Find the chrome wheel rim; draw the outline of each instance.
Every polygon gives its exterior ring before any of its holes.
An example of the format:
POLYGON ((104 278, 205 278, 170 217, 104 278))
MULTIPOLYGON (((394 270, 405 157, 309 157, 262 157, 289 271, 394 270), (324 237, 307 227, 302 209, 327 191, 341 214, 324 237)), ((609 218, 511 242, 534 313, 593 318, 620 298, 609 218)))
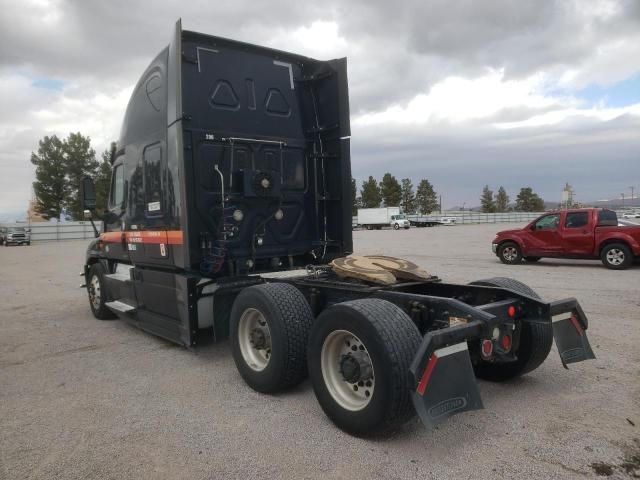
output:
POLYGON ((503 258, 508 261, 512 261, 516 259, 518 254, 517 249, 514 247, 505 247, 502 252, 503 258))
POLYGON ((89 296, 91 304, 96 311, 100 308, 101 296, 101 290, 100 283, 99 279, 97 275, 93 275, 90 282, 89 287, 89 296))
POLYGON ((350 411, 358 411, 364 409, 369 403, 374 394, 375 382, 373 367, 369 353, 362 341, 351 332, 344 330, 337 330, 330 333, 324 341, 321 352, 321 368, 324 382, 332 398, 343 408, 350 411), (360 364, 370 373, 355 381, 349 381, 345 379, 342 368, 344 358, 350 356, 354 358, 357 354, 360 364))
POLYGON ((261 371, 266 368, 270 360, 272 347, 270 331, 268 324, 264 316, 259 310, 252 308, 248 308, 242 314, 239 321, 238 330, 238 338, 240 350, 245 363, 254 371, 261 371))
POLYGON ((617 266, 623 264, 625 259, 625 255, 623 251, 615 248, 608 251, 606 255, 607 262, 612 265, 617 266))

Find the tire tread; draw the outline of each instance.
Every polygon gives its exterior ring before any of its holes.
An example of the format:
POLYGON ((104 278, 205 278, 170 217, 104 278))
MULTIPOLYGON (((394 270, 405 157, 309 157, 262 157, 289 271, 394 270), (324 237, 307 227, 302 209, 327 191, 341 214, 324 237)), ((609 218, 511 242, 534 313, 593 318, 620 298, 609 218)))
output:
POLYGON ((287 342, 287 363, 285 369, 285 375, 277 389, 282 390, 298 384, 307 377, 307 361, 306 352, 309 332, 314 318, 310 306, 301 292, 292 285, 284 283, 267 283, 256 287, 263 290, 275 304, 281 313, 287 342))

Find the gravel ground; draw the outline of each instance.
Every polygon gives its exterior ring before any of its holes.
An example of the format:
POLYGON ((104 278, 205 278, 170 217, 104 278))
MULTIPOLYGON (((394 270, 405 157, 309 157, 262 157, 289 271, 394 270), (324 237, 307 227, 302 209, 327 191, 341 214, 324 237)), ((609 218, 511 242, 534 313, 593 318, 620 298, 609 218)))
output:
POLYGON ((562 367, 555 349, 538 371, 506 384, 479 383, 486 409, 455 416, 434 431, 426 431, 416 419, 389 438, 357 439, 338 430, 322 413, 308 381, 283 395, 261 395, 247 388, 236 371, 227 341, 189 351, 140 331, 121 321, 97 321, 91 316, 85 292, 77 287, 86 241, 41 244, 0 249, 0 479, 172 478, 350 478, 438 479, 531 478, 627 478, 640 474, 640 313, 640 265, 626 271, 609 271, 596 261, 543 260, 535 265, 503 266, 489 249, 494 232, 514 225, 477 225, 422 229, 353 232, 357 253, 379 253, 408 258, 447 281, 463 283, 493 276, 512 276, 530 285, 548 300, 577 296, 590 320, 589 336, 598 360, 562 367))

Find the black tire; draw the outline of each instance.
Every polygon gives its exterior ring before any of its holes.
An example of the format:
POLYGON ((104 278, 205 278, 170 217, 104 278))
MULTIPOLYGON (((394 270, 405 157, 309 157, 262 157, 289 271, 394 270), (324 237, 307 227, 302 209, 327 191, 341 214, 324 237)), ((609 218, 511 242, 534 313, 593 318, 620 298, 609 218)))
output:
MULTIPOLYGON (((355 435, 367 435, 384 433, 399 427, 415 415, 407 382, 407 374, 410 364, 422 341, 422 337, 416 326, 400 308, 390 302, 379 299, 363 299, 336 304, 326 309, 315 322, 310 333, 308 355, 309 373, 316 397, 325 414, 342 430, 355 435), (342 331, 357 337, 363 346, 372 366, 374 385, 367 403, 356 410, 344 408, 329 390, 323 372, 323 347, 328 340, 342 331)), ((325 352, 325 364, 332 365, 331 357, 325 352)), ((340 385, 347 380, 341 378, 335 383, 340 385)))
POLYGON ((396 230, 399 230, 400 227, 398 223, 395 223, 393 227, 395 231, 396 230))
POLYGON ((29 242, 26 243, 27 246, 30 246, 31 244, 30 240, 29 242))
POLYGON ((538 262, 541 258, 542 257, 526 256, 528 257, 524 257, 524 260, 529 263, 533 263, 538 262))
POLYGON ((522 253, 520 247, 516 243, 512 242, 505 242, 500 244, 498 248, 498 256, 502 263, 510 265, 522 263, 522 253))
MULTIPOLYGON (((508 363, 494 363, 483 361, 480 357, 473 367, 477 377, 486 380, 499 382, 508 380, 528 373, 539 367, 546 359, 550 351, 553 341, 553 329, 551 323, 540 323, 522 322, 518 349, 516 353, 517 361, 508 363)), ((541 298, 535 291, 525 284, 513 279, 501 277, 496 277, 472 282, 469 285, 493 286, 508 289, 537 299, 541 298)))
POLYGON ((628 247, 622 243, 613 243, 604 246, 601 251, 601 260, 604 266, 610 269, 617 270, 621 270, 629 268, 633 262, 633 255, 628 247))
POLYGON ((237 368, 244 381, 254 390, 265 393, 277 392, 298 384, 307 376, 306 352, 309 332, 313 321, 313 314, 309 305, 302 293, 291 285, 283 283, 269 283, 246 288, 235 298, 230 317, 230 329, 232 353, 237 368), (244 346, 257 351, 268 350, 266 364, 261 370, 256 370, 243 355, 239 335, 241 328, 240 322, 251 310, 259 312, 266 323, 270 339, 269 348, 258 349, 253 346, 244 346))
POLYGON ((95 263, 90 268, 86 284, 89 297, 89 304, 92 312, 95 318, 101 320, 109 320, 117 318, 115 314, 105 306, 107 299, 107 291, 105 287, 105 282, 103 276, 105 272, 103 265, 99 263, 95 263))

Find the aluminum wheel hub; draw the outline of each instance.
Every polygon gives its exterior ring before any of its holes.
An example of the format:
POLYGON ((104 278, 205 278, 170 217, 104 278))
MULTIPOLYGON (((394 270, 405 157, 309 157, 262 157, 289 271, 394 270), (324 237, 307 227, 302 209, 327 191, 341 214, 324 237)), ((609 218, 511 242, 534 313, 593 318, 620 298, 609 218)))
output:
POLYGON ((507 247, 503 249, 503 254, 502 252, 503 258, 504 258, 509 261, 514 261, 517 257, 517 250, 513 247, 507 247))
POLYGON ((351 332, 344 330, 337 330, 330 333, 324 341, 321 352, 321 368, 324 382, 331 396, 342 408, 352 411, 358 411, 364 409, 370 401, 374 393, 375 381, 373 365, 368 351, 362 341, 351 332))
POLYGON ((90 301, 95 310, 100 309, 101 296, 101 292, 100 283, 99 279, 97 275, 93 275, 90 282, 88 290, 89 296, 90 301))
POLYGON ((252 308, 248 308, 242 314, 239 321, 238 330, 238 342, 242 356, 246 364, 252 369, 256 371, 261 371, 266 368, 270 360, 272 347, 270 331, 268 324, 264 316, 259 310, 252 308))
POLYGON ((625 258, 625 255, 623 251, 619 249, 612 249, 607 252, 606 257, 609 264, 617 266, 620 265, 624 262, 625 258))

